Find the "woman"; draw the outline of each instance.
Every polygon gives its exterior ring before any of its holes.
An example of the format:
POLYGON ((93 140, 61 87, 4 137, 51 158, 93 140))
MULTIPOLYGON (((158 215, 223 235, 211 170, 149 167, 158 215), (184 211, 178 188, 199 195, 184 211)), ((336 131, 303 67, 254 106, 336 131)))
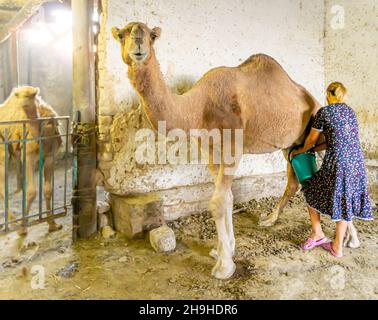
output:
POLYGON ((308 206, 312 227, 311 237, 301 245, 303 250, 309 250, 317 246, 321 246, 336 257, 342 257, 343 242, 348 225, 354 218, 373 220, 371 205, 369 198, 363 151, 360 145, 358 134, 358 125, 355 112, 343 102, 347 91, 343 84, 335 82, 328 85, 327 94, 328 106, 321 108, 315 116, 311 131, 307 138, 303 147, 295 151, 293 155, 305 152, 313 148, 318 140, 322 131, 326 139, 326 154, 320 169, 313 178, 308 181, 308 185, 303 187, 304 195, 308 206), (336 224, 336 236, 332 242, 325 237, 320 222, 320 214, 329 215, 336 224))

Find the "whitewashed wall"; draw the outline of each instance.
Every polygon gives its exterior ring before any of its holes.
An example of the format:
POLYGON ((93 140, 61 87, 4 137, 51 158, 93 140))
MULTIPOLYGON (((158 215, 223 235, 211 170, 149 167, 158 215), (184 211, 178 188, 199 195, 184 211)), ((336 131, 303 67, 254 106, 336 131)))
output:
MULTIPOLYGON (((130 98, 133 92, 127 77, 127 68, 121 60, 119 44, 111 37, 111 27, 116 26, 121 27, 132 21, 146 22, 151 28, 159 25, 162 29, 162 36, 156 44, 156 50, 162 71, 169 83, 180 76, 188 76, 197 79, 211 68, 223 65, 236 66, 253 54, 261 52, 271 55, 280 62, 293 79, 303 85, 317 98, 323 102, 324 79, 324 1, 276 0, 263 1, 257 0, 192 0, 184 1, 170 0, 158 1, 147 0, 135 1, 113 0, 102 0, 101 29, 98 48, 99 60, 99 111, 102 116, 114 115, 128 109, 130 98)), ((108 189, 120 194, 131 192, 146 192, 204 183, 211 181, 206 169, 199 166, 153 167, 140 171, 125 172, 127 157, 120 156, 109 165, 110 176, 107 180, 108 189)), ((270 155, 246 156, 237 175, 242 176, 277 173, 285 170, 286 165, 280 153, 270 155)))
POLYGON ((347 100, 357 113, 359 121, 361 141, 368 158, 378 159, 378 0, 326 0, 326 27, 325 50, 325 70, 326 82, 339 81, 343 82, 349 91, 347 100))

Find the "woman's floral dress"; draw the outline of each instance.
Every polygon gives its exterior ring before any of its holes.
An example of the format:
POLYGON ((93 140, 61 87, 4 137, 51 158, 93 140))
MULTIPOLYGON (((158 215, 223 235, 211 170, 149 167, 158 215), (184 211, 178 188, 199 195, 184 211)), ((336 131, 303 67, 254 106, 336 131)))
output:
POLYGON ((338 103, 321 108, 316 115, 312 127, 315 129, 324 133, 327 143, 327 150, 321 166, 319 170, 303 189, 307 204, 311 207, 315 209, 320 213, 328 215, 335 221, 350 221, 354 218, 366 220, 372 220, 373 218, 371 205, 368 193, 368 186, 363 153, 359 140, 358 131, 358 125, 355 112, 348 106, 342 103, 338 103))

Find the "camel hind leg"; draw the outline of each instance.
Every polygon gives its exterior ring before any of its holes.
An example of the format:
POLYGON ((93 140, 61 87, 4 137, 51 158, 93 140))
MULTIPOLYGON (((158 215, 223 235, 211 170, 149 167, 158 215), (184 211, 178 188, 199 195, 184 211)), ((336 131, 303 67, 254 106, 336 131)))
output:
POLYGON ((280 215, 290 199, 295 195, 299 188, 299 183, 297 178, 291 165, 288 160, 287 165, 287 183, 286 188, 284 194, 281 198, 276 208, 269 215, 265 217, 261 217, 259 222, 259 226, 264 227, 269 227, 274 225, 278 219, 280 215))
POLYGON ((346 234, 343 244, 343 245, 352 248, 357 248, 360 246, 360 242, 358 238, 358 233, 353 223, 354 222, 349 222, 346 234))

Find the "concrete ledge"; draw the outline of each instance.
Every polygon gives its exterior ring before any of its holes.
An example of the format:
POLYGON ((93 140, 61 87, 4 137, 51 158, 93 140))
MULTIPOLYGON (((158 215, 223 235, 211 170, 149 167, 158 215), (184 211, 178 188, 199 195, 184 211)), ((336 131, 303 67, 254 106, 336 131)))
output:
MULTIPOLYGON (((126 234, 129 237, 135 237, 144 231, 149 229, 149 225, 155 225, 160 224, 162 220, 169 221, 177 219, 181 217, 202 212, 208 209, 208 205, 214 190, 214 183, 206 183, 192 186, 180 187, 139 195, 119 196, 112 194, 110 198, 116 230, 126 234)), ((234 180, 233 190, 235 204, 248 201, 252 199, 259 199, 265 197, 282 195, 286 185, 286 173, 266 175, 259 175, 239 178, 234 180)))
MULTIPOLYGON (((120 196, 111 194, 110 199, 114 221, 114 226, 116 230, 125 234, 130 238, 134 238, 153 228, 161 225, 166 221, 170 221, 175 220, 181 217, 202 212, 208 209, 208 205, 214 190, 214 183, 205 183, 196 185, 175 188, 139 195, 120 196)), ((259 199, 272 196, 279 197, 283 195, 286 185, 286 172, 276 174, 247 176, 235 179, 233 185, 234 202, 239 203, 246 202, 252 199, 259 199)), ((370 195, 374 204, 378 204, 378 167, 377 163, 367 163, 367 168, 369 183, 370 195)))

